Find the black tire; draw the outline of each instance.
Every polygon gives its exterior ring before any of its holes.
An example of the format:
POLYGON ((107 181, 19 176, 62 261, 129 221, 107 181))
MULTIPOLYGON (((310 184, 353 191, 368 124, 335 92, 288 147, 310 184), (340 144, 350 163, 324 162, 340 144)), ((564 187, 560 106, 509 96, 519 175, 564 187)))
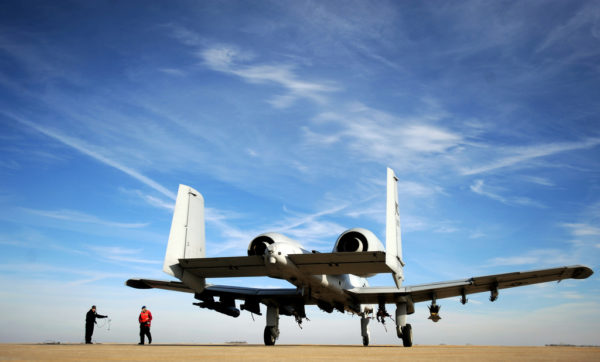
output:
POLYGON ((406 347, 410 347, 413 345, 412 336, 412 328, 410 324, 406 324, 406 326, 402 328, 402 336, 403 346, 406 347))
POLYGON ((368 346, 369 344, 369 337, 367 336, 363 336, 363 346, 368 346))
POLYGON ((272 327, 266 326, 264 332, 264 344, 268 346, 273 345, 275 345, 276 339, 273 329, 275 327, 272 327))

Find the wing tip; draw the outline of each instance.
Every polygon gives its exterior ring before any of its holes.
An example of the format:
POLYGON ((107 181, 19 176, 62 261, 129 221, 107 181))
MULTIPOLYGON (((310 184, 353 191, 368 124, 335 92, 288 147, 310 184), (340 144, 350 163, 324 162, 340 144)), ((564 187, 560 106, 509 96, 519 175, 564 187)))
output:
POLYGON ((128 279, 125 284, 130 287, 138 289, 152 289, 153 287, 147 284, 144 280, 140 279, 128 279))
POLYGON ((574 270, 573 269, 572 278, 575 279, 585 279, 589 277, 594 273, 592 269, 588 267, 584 266, 576 266, 574 270))

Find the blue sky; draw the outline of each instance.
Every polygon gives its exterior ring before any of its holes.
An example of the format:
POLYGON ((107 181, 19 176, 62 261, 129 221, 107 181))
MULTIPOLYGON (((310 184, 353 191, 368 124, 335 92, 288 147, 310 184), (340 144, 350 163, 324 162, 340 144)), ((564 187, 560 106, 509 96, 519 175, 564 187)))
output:
MULTIPOLYGON (((585 281, 566 281, 504 291, 496 303, 487 302, 488 295, 474 295, 465 307, 456 300, 440 300, 442 321, 432 325, 423 303, 411 317, 415 343, 538 345, 548 343, 599 344, 600 279, 598 271, 600 253, 600 5, 593 1, 476 1, 452 2, 318 1, 86 2, 4 1, 0 9, 0 306, 1 342, 83 341, 83 316, 93 303, 113 321, 94 333, 98 342, 136 342, 139 307, 146 304, 155 316, 153 331, 156 342, 207 343, 240 340, 261 344, 264 316, 253 321, 247 313, 236 319, 196 308, 190 295, 157 290, 139 291, 123 286, 128 277, 167 278, 161 271, 177 185, 186 183, 203 193, 207 209, 207 256, 244 255, 249 241, 261 232, 278 230, 312 249, 330 251, 338 235, 350 227, 367 227, 384 240, 385 166, 392 167, 398 176, 407 285, 583 263, 597 272, 585 281)), ((311 307, 303 330, 285 318, 280 343, 361 343, 358 318, 339 314, 329 315, 311 307)), ((372 322, 373 344, 400 344, 393 330, 372 322)), ((255 278, 212 282, 263 287, 286 285, 277 280, 255 278)), ((392 285, 388 275, 372 278, 372 285, 392 285)))

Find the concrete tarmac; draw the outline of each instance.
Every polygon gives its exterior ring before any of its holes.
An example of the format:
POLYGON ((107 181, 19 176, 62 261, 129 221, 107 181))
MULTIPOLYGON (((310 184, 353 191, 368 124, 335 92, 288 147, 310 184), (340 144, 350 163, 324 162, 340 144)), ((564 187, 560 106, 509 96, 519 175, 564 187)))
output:
POLYGON ((410 361, 600 361, 600 347, 513 347, 491 346, 416 346, 409 348, 388 345, 360 346, 320 345, 278 345, 274 346, 254 345, 154 345, 98 344, 93 345, 77 344, 57 344, 53 345, 35 344, 0 344, 0 361, 175 361, 191 361, 195 360, 218 361, 410 361))

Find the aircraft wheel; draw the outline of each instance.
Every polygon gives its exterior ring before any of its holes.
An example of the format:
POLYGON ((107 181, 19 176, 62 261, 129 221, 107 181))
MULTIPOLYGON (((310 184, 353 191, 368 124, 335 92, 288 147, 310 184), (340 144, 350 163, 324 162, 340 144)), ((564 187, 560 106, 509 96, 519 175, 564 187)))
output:
POLYGON ((369 337, 367 336, 363 336, 363 346, 368 346, 369 344, 369 337))
POLYGON ((276 339, 276 337, 274 329, 275 327, 266 326, 264 332, 264 341, 265 345, 269 346, 270 345, 275 345, 276 339))
POLYGON ((412 338, 412 328, 410 324, 406 324, 406 326, 402 328, 402 336, 403 346, 406 347, 411 347, 413 343, 412 338))

